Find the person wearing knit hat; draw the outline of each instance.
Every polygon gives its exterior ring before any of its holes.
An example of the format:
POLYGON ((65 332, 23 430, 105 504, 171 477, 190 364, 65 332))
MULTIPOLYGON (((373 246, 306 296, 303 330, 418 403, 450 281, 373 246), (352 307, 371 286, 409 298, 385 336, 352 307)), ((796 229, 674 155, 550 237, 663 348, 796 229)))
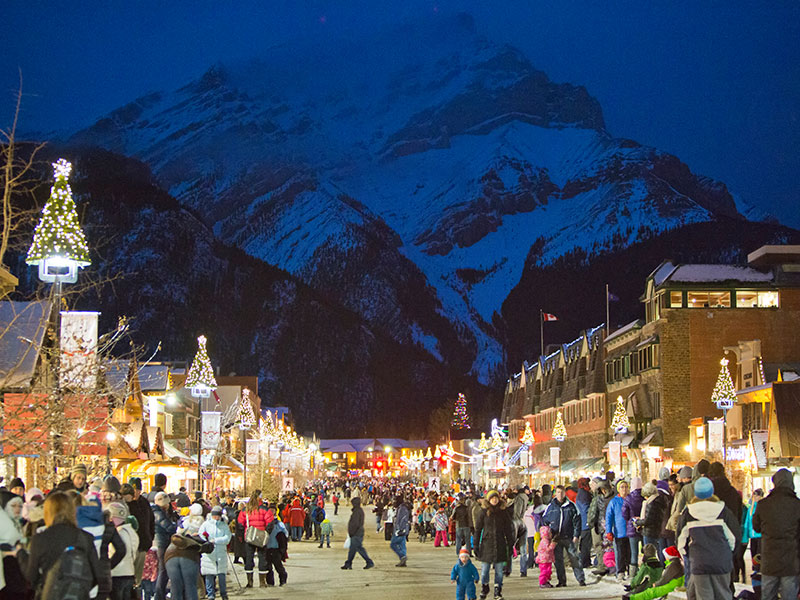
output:
POLYGON ((108 475, 103 481, 101 490, 101 494, 103 505, 121 500, 121 494, 120 496, 121 486, 119 480, 112 475, 108 475))
POLYGON ((686 558, 688 578, 687 583, 687 595, 688 599, 728 600, 731 595, 730 585, 733 566, 733 553, 737 540, 741 538, 741 527, 736 517, 714 494, 714 486, 711 480, 702 475, 694 481, 693 492, 694 497, 678 519, 678 539, 676 545, 680 553, 686 558))
POLYGON ((622 596, 623 600, 654 600, 659 598, 666 597, 674 590, 679 587, 684 585, 684 571, 678 550, 675 546, 669 546, 664 550, 664 554, 666 561, 665 567, 662 572, 660 578, 654 583, 654 587, 650 587, 638 593, 627 593, 622 596))
POLYGON ((10 482, 8 488, 9 491, 14 494, 21 497, 25 494, 25 487, 24 483, 21 478, 15 476, 10 482))
POLYGON ((464 545, 459 552, 459 560, 454 566, 451 571, 451 582, 456 583, 456 596, 457 600, 463 600, 467 599, 474 600, 476 597, 476 585, 480 580, 480 576, 477 569, 470 559, 470 552, 464 545))
POLYGON ((77 463, 71 470, 69 475, 60 481, 56 487, 57 490, 61 491, 76 490, 81 494, 87 491, 87 466, 81 463, 77 463))

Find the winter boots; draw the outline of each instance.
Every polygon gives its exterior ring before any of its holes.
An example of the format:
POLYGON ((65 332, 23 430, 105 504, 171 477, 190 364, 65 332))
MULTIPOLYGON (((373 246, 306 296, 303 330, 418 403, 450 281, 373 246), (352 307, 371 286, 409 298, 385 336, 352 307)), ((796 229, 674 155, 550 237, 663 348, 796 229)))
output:
MULTIPOLYGON (((259 583, 260 587, 264 588, 268 586, 268 580, 267 582, 268 574, 264 573, 259 573, 259 583)), ((273 580, 271 584, 269 585, 274 585, 274 577, 273 575, 273 580)))
POLYGON ((482 584, 482 586, 480 596, 480 600, 486 600, 487 597, 489 593, 489 585, 487 584, 482 584))
POLYGON ((246 588, 253 588, 253 574, 251 571, 250 573, 246 573, 246 577, 247 581, 246 588))
POLYGON ((502 585, 495 585, 494 588, 494 600, 503 600, 502 593, 502 585))

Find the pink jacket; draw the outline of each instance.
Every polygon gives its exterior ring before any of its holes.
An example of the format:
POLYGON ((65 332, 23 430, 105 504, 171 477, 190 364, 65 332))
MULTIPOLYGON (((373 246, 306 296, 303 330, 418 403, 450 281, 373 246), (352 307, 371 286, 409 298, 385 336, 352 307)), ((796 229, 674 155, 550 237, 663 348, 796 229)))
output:
POLYGON ((537 564, 546 564, 553 563, 554 559, 554 551, 556 544, 551 539, 551 529, 547 526, 542 526, 539 531, 540 532, 541 540, 538 547, 537 560, 537 564))

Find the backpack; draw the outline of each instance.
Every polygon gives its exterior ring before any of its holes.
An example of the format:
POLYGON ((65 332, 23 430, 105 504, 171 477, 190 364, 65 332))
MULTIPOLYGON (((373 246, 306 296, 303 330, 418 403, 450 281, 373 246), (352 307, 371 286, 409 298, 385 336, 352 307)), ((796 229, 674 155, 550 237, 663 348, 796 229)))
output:
POLYGON ((42 591, 41 600, 84 600, 89 597, 90 590, 94 587, 95 580, 88 553, 95 552, 94 546, 89 547, 84 535, 79 533, 75 546, 67 546, 60 556, 47 572, 42 591))

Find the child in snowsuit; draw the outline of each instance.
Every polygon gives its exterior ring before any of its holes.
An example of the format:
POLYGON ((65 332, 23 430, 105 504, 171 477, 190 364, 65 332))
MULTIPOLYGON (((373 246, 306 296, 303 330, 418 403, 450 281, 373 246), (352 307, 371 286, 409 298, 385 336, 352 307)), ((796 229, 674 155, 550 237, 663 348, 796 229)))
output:
POLYGON ((684 572, 677 547, 671 546, 663 551, 666 564, 661 576, 654 584, 655 585, 635 594, 626 593, 622 596, 623 600, 652 600, 668 596, 674 590, 678 587, 684 585, 684 572))
POLYGON ((434 518, 434 525, 436 532, 434 542, 434 547, 439 547, 441 542, 445 547, 449 546, 447 531, 448 527, 448 518, 443 507, 440 506, 434 518))
POLYGON ((330 537, 333 536, 333 528, 331 523, 329 519, 325 518, 321 524, 321 532, 319 548, 323 548, 323 541, 327 542, 327 548, 330 548, 330 537))
POLYGON ((540 588, 552 588, 550 581, 552 573, 552 564, 554 560, 554 551, 556 544, 552 539, 552 533, 549 526, 543 526, 539 528, 540 539, 538 547, 536 560, 539 567, 539 582, 540 588))
POLYGON ((626 591, 630 591, 631 594, 635 594, 644 590, 652 586, 661 576, 663 571, 663 567, 657 556, 657 548, 652 544, 644 544, 643 553, 642 564, 630 584, 625 586, 626 591))
POLYGON ((616 573, 616 560, 614 550, 613 534, 609 533, 604 538, 602 543, 603 559, 603 564, 610 574, 616 573))
POLYGON ((477 596, 475 584, 480 581, 480 576, 476 567, 470 560, 469 552, 466 547, 462 547, 459 553, 459 560, 453 568, 451 572, 451 581, 457 585, 457 600, 476 600, 477 596))

